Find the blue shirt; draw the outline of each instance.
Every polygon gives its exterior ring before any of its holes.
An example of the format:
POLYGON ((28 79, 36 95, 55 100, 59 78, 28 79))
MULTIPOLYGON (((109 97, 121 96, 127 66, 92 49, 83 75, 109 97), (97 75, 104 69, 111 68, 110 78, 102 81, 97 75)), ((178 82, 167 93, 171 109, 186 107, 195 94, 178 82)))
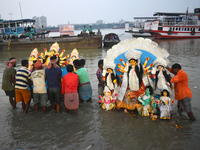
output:
POLYGON ((62 76, 62 72, 60 68, 56 68, 52 67, 49 69, 47 68, 45 71, 47 78, 47 82, 48 88, 59 88, 60 86, 60 77, 62 76))
POLYGON ((66 66, 64 67, 65 68, 61 67, 62 75, 62 79, 67 73, 68 75, 68 72, 66 66))

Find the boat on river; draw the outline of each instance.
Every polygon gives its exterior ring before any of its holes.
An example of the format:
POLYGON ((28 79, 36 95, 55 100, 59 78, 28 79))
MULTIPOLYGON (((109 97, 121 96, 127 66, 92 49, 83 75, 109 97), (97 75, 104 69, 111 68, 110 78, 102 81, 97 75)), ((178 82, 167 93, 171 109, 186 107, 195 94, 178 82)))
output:
POLYGON ((5 39, 9 39, 13 37, 15 37, 15 33, 17 33, 19 38, 25 38, 31 36, 37 37, 42 35, 43 34, 46 36, 48 36, 49 32, 48 30, 43 33, 41 33, 41 31, 36 31, 35 26, 35 20, 33 19, 28 19, 12 20, 5 20, 1 19, 0 22, 0 34, 1 38, 5 40, 5 39), (33 30, 30 29, 33 28, 33 30))
POLYGON ((188 13, 188 9, 186 12, 187 13, 172 13, 158 12, 154 14, 154 16, 158 16, 162 17, 158 20, 155 20, 153 23, 152 28, 150 32, 152 36, 152 37, 157 38, 200 38, 200 8, 196 8, 195 10, 194 8, 194 13, 188 13))
POLYGON ((21 20, 12 20, 8 21, 0 20, 0 42, 0 50, 5 48, 4 47, 14 48, 17 47, 33 49, 36 47, 39 48, 43 48, 48 47, 54 43, 54 42, 58 42, 60 46, 61 47, 65 49, 82 48, 97 48, 102 47, 102 36, 100 35, 92 35, 94 36, 87 35, 82 37, 77 35, 66 35, 68 36, 63 35, 55 37, 49 37, 49 31, 45 31, 44 33, 38 32, 29 31, 27 27, 27 26, 32 27, 36 21, 32 19, 23 19, 21 20), (18 35, 17 38, 15 35, 15 31, 18 35), (44 37, 46 38, 41 38, 42 35, 46 36, 44 37))
POLYGON ((110 34, 105 34, 103 41, 104 45, 104 47, 112 47, 114 45, 118 44, 120 41, 119 36, 117 34, 113 33, 108 33, 110 34))
POLYGON ((134 25, 133 26, 129 26, 129 22, 126 22, 125 27, 125 32, 127 33, 131 33, 133 37, 151 37, 151 33, 150 33, 152 26, 152 22, 153 24, 154 20, 158 19, 158 17, 134 17, 134 23, 133 23, 134 25))
POLYGON ((93 36, 87 36, 83 37, 77 36, 66 36, 62 37, 58 36, 59 37, 48 37, 44 40, 40 38, 35 38, 34 42, 27 38, 23 39, 12 40, 5 40, 2 42, 0 42, 0 50, 5 48, 8 47, 12 49, 13 48, 19 48, 19 47, 23 49, 33 49, 36 47, 42 49, 43 49, 50 46, 51 45, 56 42, 58 42, 61 48, 64 49, 71 49, 78 48, 76 49, 85 48, 101 48, 102 46, 102 36, 100 35, 97 35, 93 36))

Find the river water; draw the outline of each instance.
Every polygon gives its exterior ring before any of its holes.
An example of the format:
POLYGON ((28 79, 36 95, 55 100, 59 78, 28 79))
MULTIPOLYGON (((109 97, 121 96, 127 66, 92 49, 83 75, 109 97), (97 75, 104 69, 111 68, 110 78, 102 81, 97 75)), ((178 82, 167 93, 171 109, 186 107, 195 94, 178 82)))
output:
MULTIPOLYGON (((200 143, 200 99, 200 76, 199 78, 200 71, 199 67, 200 61, 200 39, 186 39, 184 40, 155 40, 160 46, 168 50, 170 54, 169 59, 171 65, 176 62, 181 64, 183 69, 189 75, 189 85, 193 93, 193 99, 192 101, 193 111, 197 121, 191 122, 184 111, 181 113, 177 111, 176 106, 174 106, 173 116, 171 120, 159 120, 153 121, 147 117, 138 116, 137 113, 130 114, 126 114, 121 110, 116 110, 107 112, 98 106, 97 87, 98 82, 96 76, 98 60, 105 58, 107 50, 106 48, 93 49, 79 49, 80 58, 86 59, 86 68, 88 69, 93 91, 92 103, 81 103, 77 115, 64 112, 64 106, 59 114, 49 108, 47 109, 47 113, 43 114, 41 108, 38 113, 34 112, 32 101, 28 114, 24 115, 19 102, 16 109, 12 110, 7 97, 2 89, 0 89, 0 150, 15 150, 19 149, 28 150, 82 150, 86 149, 97 150, 102 150, 147 149, 157 149, 155 150, 170 149, 178 150, 187 149, 199 149, 200 143)), ((25 58, 28 59, 29 56, 32 49, 28 49, 24 50, 11 48, 10 52, 8 49, 0 50, 0 85, 2 82, 2 77, 5 66, 6 60, 12 56, 17 58, 17 69, 20 68, 20 61, 25 58)), ((112 32, 117 33, 122 41, 128 38, 131 38, 131 34, 125 33, 123 29, 106 29, 101 31, 103 35, 112 32)), ((65 54, 70 54, 72 50, 66 50, 65 54)), ((39 50, 41 53, 43 50, 39 50)))

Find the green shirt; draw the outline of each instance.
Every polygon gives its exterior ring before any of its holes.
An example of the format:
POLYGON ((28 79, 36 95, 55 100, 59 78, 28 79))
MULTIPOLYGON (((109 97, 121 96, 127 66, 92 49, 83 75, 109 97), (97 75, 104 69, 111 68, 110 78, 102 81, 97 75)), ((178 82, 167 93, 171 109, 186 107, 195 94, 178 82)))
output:
POLYGON ((31 28, 31 33, 34 33, 35 32, 34 28, 31 28))
POLYGON ((10 68, 7 69, 7 68, 4 70, 2 82, 2 89, 5 91, 10 91, 14 90, 14 85, 12 83, 12 75, 16 76, 14 75, 16 75, 16 70, 12 67, 10 68))
POLYGON ((80 84, 85 83, 90 81, 88 73, 86 69, 87 68, 80 68, 74 72, 78 75, 80 84))
POLYGON ((16 31, 15 33, 14 31, 15 37, 18 37, 18 33, 16 31))
POLYGON ((83 32, 86 32, 88 30, 85 28, 83 28, 83 32))
POLYGON ((92 32, 92 28, 89 28, 88 31, 91 32, 92 32))

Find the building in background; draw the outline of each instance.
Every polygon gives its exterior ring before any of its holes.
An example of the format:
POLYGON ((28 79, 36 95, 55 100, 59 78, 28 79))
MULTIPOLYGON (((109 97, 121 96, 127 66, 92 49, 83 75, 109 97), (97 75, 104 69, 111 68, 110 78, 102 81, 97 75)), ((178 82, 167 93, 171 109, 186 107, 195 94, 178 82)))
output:
POLYGON ((43 25, 46 29, 47 25, 47 18, 44 16, 39 17, 33 16, 35 17, 31 18, 35 20, 35 25, 36 29, 40 29, 42 26, 43 25))
POLYGON ((97 20, 96 23, 97 25, 102 24, 103 24, 103 20, 97 20))

